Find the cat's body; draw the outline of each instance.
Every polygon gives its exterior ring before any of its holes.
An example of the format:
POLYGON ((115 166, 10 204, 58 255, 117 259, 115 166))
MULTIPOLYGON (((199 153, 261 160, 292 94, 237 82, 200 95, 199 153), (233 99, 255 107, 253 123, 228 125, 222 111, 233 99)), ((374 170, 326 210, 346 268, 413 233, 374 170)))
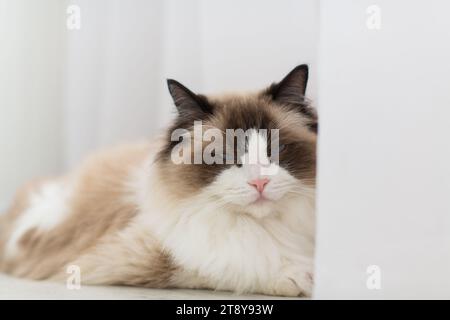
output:
MULTIPOLYGON (((310 295, 312 288, 312 276, 314 245, 315 156, 316 134, 311 128, 316 126, 316 119, 309 109, 297 111, 296 107, 307 108, 302 99, 302 105, 293 103, 292 84, 295 79, 303 88, 298 96, 303 96, 306 84, 307 68, 297 68, 280 84, 261 93, 244 97, 230 97, 218 99, 195 96, 184 87, 174 82, 168 82, 180 115, 168 135, 151 142, 121 147, 103 152, 90 158, 84 165, 66 177, 33 182, 20 191, 11 209, 0 219, 0 269, 14 275, 36 279, 66 280, 68 266, 80 267, 82 284, 118 284, 144 286, 159 288, 205 288, 289 296, 310 295), (169 138, 174 129, 183 128, 191 131, 194 120, 203 120, 203 128, 215 127, 223 131, 228 128, 250 130, 244 149, 246 154, 250 154, 255 146, 269 148, 257 130, 263 128, 275 128, 280 130, 280 141, 290 148, 280 152, 279 164, 270 164, 278 171, 261 179, 259 165, 195 164, 176 165, 171 162, 171 153, 175 144, 169 138), (283 88, 283 82, 287 82, 292 86, 283 88)), ((268 152, 261 157, 270 158, 268 152)))

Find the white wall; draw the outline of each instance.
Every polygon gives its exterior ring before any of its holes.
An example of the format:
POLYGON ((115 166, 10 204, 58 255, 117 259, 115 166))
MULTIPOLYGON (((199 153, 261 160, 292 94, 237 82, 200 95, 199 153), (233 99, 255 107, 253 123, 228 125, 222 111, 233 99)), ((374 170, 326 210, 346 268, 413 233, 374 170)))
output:
POLYGON ((320 80, 319 85, 320 120, 318 218, 318 236, 316 286, 315 298, 450 298, 450 169, 450 151, 449 147, 450 127, 450 62, 449 21, 450 4, 445 1, 375 1, 382 11, 381 29, 377 31, 366 28, 366 9, 373 1, 322 1, 321 10, 320 80), (381 272, 381 290, 368 290, 366 268, 371 265, 379 265, 381 272))
POLYGON ((63 161, 62 152, 62 130, 61 117, 62 91, 62 68, 64 39, 61 30, 62 18, 60 0, 33 1, 15 0, 16 1, 0 0, 0 147, 1 151, 0 162, 0 211, 4 208, 17 187, 32 176, 53 174, 59 171, 63 161))

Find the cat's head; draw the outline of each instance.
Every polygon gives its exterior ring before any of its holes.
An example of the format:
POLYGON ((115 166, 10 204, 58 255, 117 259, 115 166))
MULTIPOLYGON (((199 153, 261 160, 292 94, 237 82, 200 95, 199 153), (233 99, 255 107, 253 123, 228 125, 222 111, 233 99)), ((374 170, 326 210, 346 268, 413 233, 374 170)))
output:
POLYGON ((290 72, 282 81, 254 94, 214 97, 195 94, 177 81, 168 80, 168 87, 178 111, 177 117, 167 136, 167 141, 157 160, 163 178, 177 197, 184 198, 200 195, 220 206, 228 207, 236 211, 250 214, 257 217, 263 217, 275 211, 281 204, 287 200, 310 196, 315 187, 317 120, 315 110, 310 107, 304 96, 308 78, 308 66, 300 65, 290 72))

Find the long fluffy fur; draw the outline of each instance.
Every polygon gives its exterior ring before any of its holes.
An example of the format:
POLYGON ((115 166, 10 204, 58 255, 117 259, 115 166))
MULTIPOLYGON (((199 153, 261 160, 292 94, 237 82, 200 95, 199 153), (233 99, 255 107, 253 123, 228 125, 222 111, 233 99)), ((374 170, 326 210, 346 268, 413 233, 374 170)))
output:
POLYGON ((203 99, 201 103, 210 104, 214 117, 209 114, 204 118, 206 126, 261 126, 276 123, 290 139, 297 141, 286 156, 285 165, 272 180, 269 192, 275 199, 261 207, 247 201, 256 192, 246 183, 245 168, 231 167, 203 169, 199 167, 180 168, 170 163, 166 157, 172 146, 164 136, 149 143, 125 146, 102 152, 92 157, 76 170, 65 177, 32 182, 20 190, 11 208, 0 220, 0 270, 22 277, 65 281, 67 267, 73 265, 80 267, 82 284, 115 284, 144 286, 156 288, 201 288, 289 296, 310 295, 312 290, 313 257, 314 251, 315 152, 316 134, 308 129, 311 118, 271 99, 266 94, 244 98, 203 99), (252 112, 256 112, 254 118, 257 123, 251 124, 246 117, 252 117, 252 112))

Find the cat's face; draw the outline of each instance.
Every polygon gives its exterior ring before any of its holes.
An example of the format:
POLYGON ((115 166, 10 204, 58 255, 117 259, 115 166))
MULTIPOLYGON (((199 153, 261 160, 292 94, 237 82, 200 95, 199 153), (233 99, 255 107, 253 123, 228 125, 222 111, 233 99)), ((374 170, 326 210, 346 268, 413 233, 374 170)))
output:
POLYGON ((157 159, 162 175, 178 197, 188 197, 199 194, 206 197, 220 206, 227 206, 238 212, 247 213, 257 217, 263 217, 274 211, 285 201, 308 195, 314 188, 315 184, 317 119, 314 110, 308 106, 304 97, 308 71, 307 66, 303 65, 296 68, 280 82, 257 94, 242 96, 232 95, 218 98, 196 95, 176 81, 169 80, 169 89, 173 97, 179 113, 175 123, 170 130, 165 148, 161 151, 157 159), (184 162, 177 161, 173 156, 181 154, 184 162), (181 132, 182 138, 173 132, 181 132))

